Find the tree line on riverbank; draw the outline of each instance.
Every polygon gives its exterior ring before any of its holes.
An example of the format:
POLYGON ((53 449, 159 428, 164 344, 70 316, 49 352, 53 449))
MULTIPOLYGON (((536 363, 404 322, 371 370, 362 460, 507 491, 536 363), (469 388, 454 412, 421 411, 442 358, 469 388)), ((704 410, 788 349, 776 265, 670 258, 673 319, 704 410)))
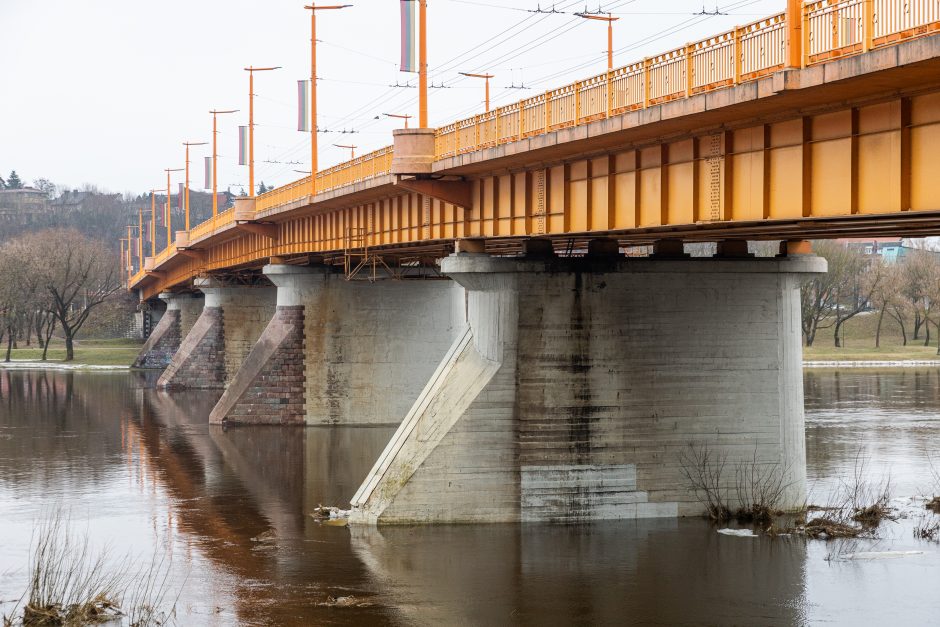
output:
POLYGON ((50 339, 58 328, 64 340, 67 361, 74 360, 74 340, 94 310, 116 294, 122 287, 118 261, 114 252, 105 242, 91 238, 72 228, 52 228, 23 234, 0 244, 0 343, 5 342, 5 360, 10 360, 12 350, 20 339, 28 344, 35 338, 43 352, 42 359, 46 359, 50 339))
POLYGON ((927 249, 923 242, 918 242, 902 256, 895 260, 887 260, 876 254, 867 254, 860 249, 848 246, 838 241, 818 241, 813 244, 814 251, 827 259, 829 266, 828 274, 813 277, 804 283, 801 290, 802 330, 806 346, 813 346, 820 331, 831 330, 835 347, 841 347, 844 327, 848 321, 862 314, 878 316, 872 340, 875 348, 879 348, 886 325, 894 325, 901 334, 903 345, 922 340, 928 347, 933 337, 937 339, 940 355, 940 254, 927 249))

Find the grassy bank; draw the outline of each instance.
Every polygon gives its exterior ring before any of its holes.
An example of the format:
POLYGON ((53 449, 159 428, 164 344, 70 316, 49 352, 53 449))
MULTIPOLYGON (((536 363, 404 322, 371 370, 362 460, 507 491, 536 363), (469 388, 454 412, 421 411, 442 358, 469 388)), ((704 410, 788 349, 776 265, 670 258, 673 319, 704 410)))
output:
MULTIPOLYGON (((142 342, 137 340, 115 339, 107 340, 78 340, 75 345, 75 359, 72 363, 76 365, 119 366, 130 366, 133 362, 140 350, 142 342)), ((42 356, 42 349, 34 346, 14 349, 10 358, 16 361, 39 361, 42 356)), ((52 339, 47 355, 47 361, 51 363, 62 363, 65 357, 65 349, 64 342, 59 339, 52 339)), ((5 356, 5 349, 0 356, 5 356)))
POLYGON ((904 345, 904 338, 897 322, 886 316, 882 324, 880 343, 879 349, 874 347, 878 321, 877 311, 856 316, 843 325, 843 331, 840 335, 842 340, 842 347, 838 348, 834 346, 833 328, 819 330, 813 347, 804 347, 804 359, 810 361, 915 361, 940 360, 937 354, 937 336, 936 329, 932 329, 930 345, 924 346, 924 330, 916 341, 912 337, 912 320, 907 323, 907 346, 904 345))

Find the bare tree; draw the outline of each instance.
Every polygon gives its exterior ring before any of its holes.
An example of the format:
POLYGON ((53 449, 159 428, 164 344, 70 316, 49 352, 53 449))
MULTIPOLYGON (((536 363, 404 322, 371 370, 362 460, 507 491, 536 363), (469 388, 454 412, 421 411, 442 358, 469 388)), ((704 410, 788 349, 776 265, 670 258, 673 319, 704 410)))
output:
POLYGON ((904 267, 903 262, 884 266, 882 279, 876 287, 872 295, 872 302, 877 308, 879 312, 875 338, 875 347, 879 348, 885 315, 897 322, 901 331, 904 346, 907 346, 907 335, 905 325, 907 313, 910 308, 910 304, 904 295, 903 288, 904 267))
POLYGON ((35 277, 38 289, 43 290, 49 299, 47 308, 62 330, 66 346, 66 361, 74 360, 74 339, 94 308, 101 304, 121 288, 119 265, 114 258, 114 253, 101 242, 89 238, 74 229, 51 229, 21 236, 17 243, 22 246, 29 256, 30 274, 35 277))
POLYGON ((884 268, 879 261, 872 261, 834 241, 819 241, 814 243, 814 252, 827 259, 829 267, 827 274, 817 276, 805 282, 801 289, 802 327, 807 346, 812 346, 820 329, 834 328, 835 346, 840 346, 839 332, 846 321, 865 310, 869 306, 874 291, 880 283, 884 268))
POLYGON ((919 329, 922 325, 925 330, 925 341, 924 346, 928 346, 931 338, 930 331, 930 317, 937 315, 935 309, 940 305, 940 301, 931 297, 940 274, 940 260, 935 253, 926 250, 916 249, 911 252, 904 261, 901 288, 915 315, 913 340, 919 339, 919 329))

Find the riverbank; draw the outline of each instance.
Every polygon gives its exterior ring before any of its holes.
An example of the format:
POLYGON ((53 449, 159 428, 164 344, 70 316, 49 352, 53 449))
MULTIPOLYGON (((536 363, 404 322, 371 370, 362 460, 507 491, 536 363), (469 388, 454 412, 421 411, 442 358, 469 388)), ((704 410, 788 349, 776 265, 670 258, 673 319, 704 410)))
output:
MULTIPOLYGON (((143 341, 122 339, 105 340, 81 340, 75 344, 75 359, 71 362, 64 362, 65 348, 62 340, 52 340, 46 361, 41 361, 42 350, 36 347, 13 349, 11 362, 0 362, 0 368, 39 368, 62 369, 91 368, 123 369, 131 367, 141 348, 143 341)), ((940 366, 940 357, 935 346, 910 345, 906 346, 888 345, 877 348, 858 346, 861 342, 855 338, 850 346, 838 348, 818 342, 815 346, 803 348, 804 367, 923 367, 940 366)))
POLYGON ((838 348, 831 346, 815 346, 803 348, 804 367, 821 367, 832 368, 855 367, 925 367, 940 366, 940 357, 935 346, 887 346, 875 349, 855 346, 838 348))
POLYGON ((64 362, 65 354, 64 342, 55 338, 50 344, 46 361, 41 361, 43 350, 35 346, 13 349, 11 353, 11 362, 0 362, 0 367, 11 368, 33 368, 72 369, 81 368, 104 369, 129 368, 136 358, 143 343, 138 340, 117 339, 97 340, 81 340, 76 343, 74 349, 74 361, 64 362))

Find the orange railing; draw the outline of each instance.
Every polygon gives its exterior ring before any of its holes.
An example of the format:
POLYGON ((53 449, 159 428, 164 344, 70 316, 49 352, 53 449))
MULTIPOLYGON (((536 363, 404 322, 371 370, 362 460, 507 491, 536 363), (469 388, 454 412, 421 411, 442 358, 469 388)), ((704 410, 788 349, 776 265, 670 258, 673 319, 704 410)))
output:
POLYGON ((176 253, 176 247, 172 245, 165 247, 161 252, 156 254, 153 259, 153 267, 156 268, 160 266, 164 262, 176 253))
MULTIPOLYGON (((784 68, 788 54, 788 26, 785 13, 780 13, 680 48, 477 115, 436 128, 435 156, 439 159, 502 144, 709 91, 754 80, 784 68)), ((802 6, 801 66, 808 66, 940 31, 940 3, 936 0, 812 0, 802 6)), ((323 193, 390 173, 393 148, 387 147, 317 172, 317 193, 323 193)), ((256 212, 268 212, 311 196, 309 176, 256 197, 256 212)), ((232 212, 226 212, 191 229, 190 241, 200 239, 233 222, 232 212)), ((176 252, 173 246, 155 256, 155 268, 176 252)), ((140 272, 130 282, 137 283, 140 272)))
POLYGON ((580 124, 765 76, 783 67, 786 53, 786 15, 781 13, 682 48, 673 50, 624 67, 561 87, 549 90, 542 94, 438 128, 436 138, 436 157, 441 158, 456 155, 580 124))
POLYGON ((234 213, 233 209, 229 209, 210 218, 196 226, 189 231, 189 240, 191 243, 213 234, 219 229, 232 224, 234 220, 234 213))
POLYGON ((348 185, 355 184, 378 176, 387 175, 391 171, 392 147, 388 146, 319 172, 317 178, 317 192, 321 193, 348 185))
POLYGON ((141 267, 141 269, 130 277, 128 282, 128 286, 135 285, 141 281, 146 275, 145 271, 141 267))
MULTIPOLYGON (((318 172, 317 179, 317 193, 321 193, 383 175, 389 174, 391 168, 392 148, 386 147, 318 172)), ((311 193, 309 175, 299 180, 260 195, 256 200, 256 211, 266 211, 308 197, 311 193)))

